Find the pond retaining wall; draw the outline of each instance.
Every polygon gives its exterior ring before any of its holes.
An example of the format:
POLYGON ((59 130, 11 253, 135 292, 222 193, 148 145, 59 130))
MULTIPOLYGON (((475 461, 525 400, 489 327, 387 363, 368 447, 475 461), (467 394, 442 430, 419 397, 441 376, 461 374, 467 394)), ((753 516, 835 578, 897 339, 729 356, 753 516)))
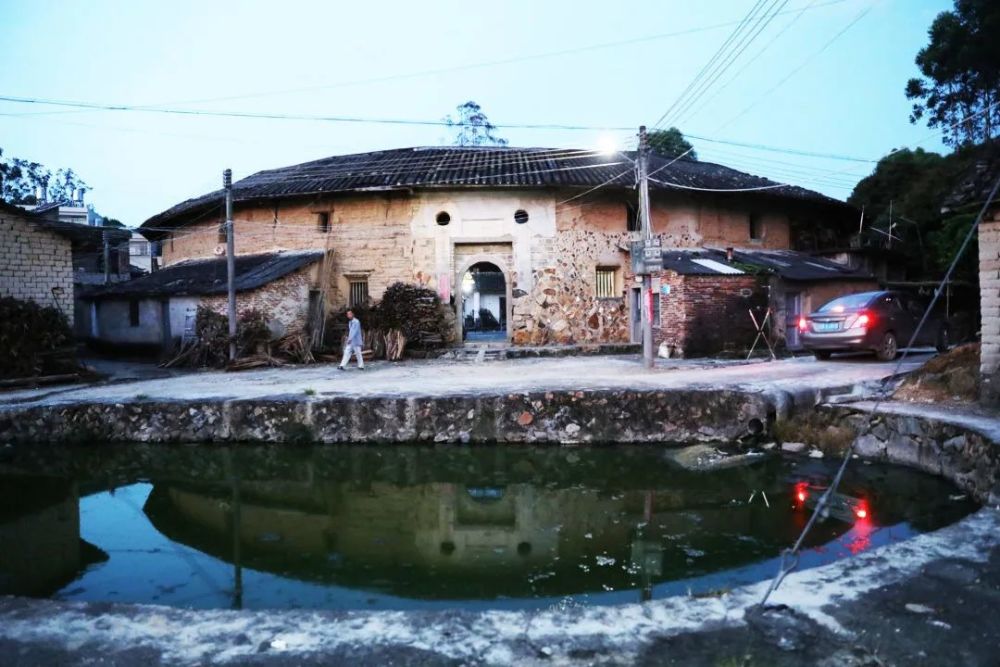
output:
POLYGON ((56 403, 29 407, 7 406, 0 410, 0 442, 132 442, 381 443, 404 442, 468 443, 650 443, 708 441, 730 441, 764 429, 774 414, 775 401, 762 393, 710 390, 639 391, 589 390, 483 395, 322 397, 297 395, 257 399, 178 401, 135 400, 127 403, 56 403))

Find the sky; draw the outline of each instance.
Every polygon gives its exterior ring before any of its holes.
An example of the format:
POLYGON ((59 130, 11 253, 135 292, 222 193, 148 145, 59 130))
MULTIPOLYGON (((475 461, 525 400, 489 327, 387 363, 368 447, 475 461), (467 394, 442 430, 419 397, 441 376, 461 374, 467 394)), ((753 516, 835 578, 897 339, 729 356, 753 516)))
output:
MULTIPOLYGON (((913 61, 936 14, 951 7, 951 0, 764 0, 780 12, 769 22, 752 22, 745 49, 730 61, 718 61, 720 73, 697 99, 687 88, 754 5, 756 0, 619 0, 613 3, 552 0, 365 2, 282 0, 136 2, 125 0, 0 0, 0 96, 176 109, 439 121, 468 99, 478 102, 511 145, 594 148, 612 141, 627 148, 636 131, 613 129, 656 125, 671 108, 665 122, 692 136, 699 158, 846 198, 855 182, 872 171, 873 162, 840 160, 713 143, 712 139, 872 160, 903 146, 945 151, 935 131, 908 121, 910 105, 903 92, 907 80, 918 73, 913 61), (505 124, 575 125, 595 129, 569 130, 507 128, 505 124)), ((24 157, 52 168, 71 167, 89 184, 88 200, 101 213, 132 226, 181 201, 221 187, 222 169, 232 168, 235 180, 259 171, 333 155, 397 147, 451 143, 447 127, 173 115, 143 111, 88 110, 0 101, 0 145, 6 157, 24 157)))

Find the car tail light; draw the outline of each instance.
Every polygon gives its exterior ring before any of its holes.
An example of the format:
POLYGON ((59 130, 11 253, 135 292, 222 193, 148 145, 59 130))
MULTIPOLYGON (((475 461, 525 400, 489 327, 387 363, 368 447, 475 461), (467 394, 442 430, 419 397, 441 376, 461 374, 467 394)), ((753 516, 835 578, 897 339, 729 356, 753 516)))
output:
POLYGON ((874 316, 868 312, 860 312, 847 328, 866 328, 870 326, 874 323, 874 316))
POLYGON ((798 327, 800 331, 806 331, 808 328, 808 320, 804 316, 799 318, 798 323, 798 327))
POLYGON ((866 520, 869 516, 869 510, 867 502, 862 499, 854 508, 854 513, 858 520, 866 520))

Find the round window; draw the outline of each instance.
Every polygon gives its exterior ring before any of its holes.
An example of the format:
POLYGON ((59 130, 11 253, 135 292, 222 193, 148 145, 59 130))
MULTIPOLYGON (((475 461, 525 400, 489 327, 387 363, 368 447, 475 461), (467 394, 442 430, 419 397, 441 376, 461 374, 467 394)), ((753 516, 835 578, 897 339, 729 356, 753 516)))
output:
POLYGON ((522 209, 518 209, 514 214, 514 221, 518 224, 524 224, 528 222, 529 216, 527 212, 522 209))
POLYGON ((448 225, 451 219, 449 213, 442 211, 437 214, 436 219, 436 223, 441 226, 448 225))

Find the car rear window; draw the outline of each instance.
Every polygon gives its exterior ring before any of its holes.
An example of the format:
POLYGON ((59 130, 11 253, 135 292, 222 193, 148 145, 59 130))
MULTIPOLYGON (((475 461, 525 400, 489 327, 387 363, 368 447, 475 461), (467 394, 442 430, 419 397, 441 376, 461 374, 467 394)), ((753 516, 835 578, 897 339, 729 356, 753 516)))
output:
POLYGON ((868 305, 877 292, 865 292, 837 298, 823 305, 817 312, 825 313, 834 312, 838 312, 846 310, 851 310, 863 308, 868 305))

